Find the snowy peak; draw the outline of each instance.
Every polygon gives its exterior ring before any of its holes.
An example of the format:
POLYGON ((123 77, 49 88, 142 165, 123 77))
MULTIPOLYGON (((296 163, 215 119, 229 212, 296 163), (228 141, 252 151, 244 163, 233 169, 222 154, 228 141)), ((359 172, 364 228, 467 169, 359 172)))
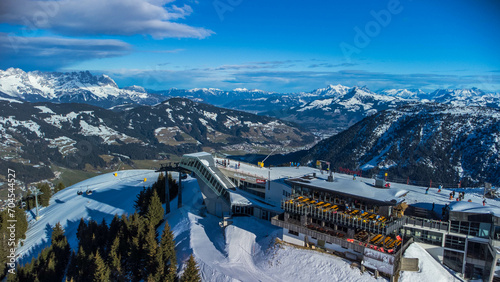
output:
POLYGON ((136 86, 120 89, 113 79, 106 75, 100 75, 96 76, 87 71, 65 73, 55 72, 42 72, 38 71, 26 72, 20 69, 10 68, 4 71, 0 70, 0 92, 4 93, 3 96, 25 100, 30 102, 45 101, 63 103, 67 102, 93 104, 103 107, 110 107, 125 103, 148 104, 155 104, 163 100, 160 96, 148 94, 142 87, 136 86))
POLYGON ((324 88, 320 88, 313 91, 310 93, 320 96, 342 96, 348 93, 351 89, 350 87, 344 86, 340 84, 336 85, 329 85, 328 87, 324 88))
POLYGON ((141 93, 147 93, 147 91, 143 87, 135 85, 131 85, 133 86, 124 87, 123 89, 129 90, 141 93))
POLYGON ((385 89, 377 92, 379 93, 379 94, 392 97, 396 97, 398 98, 416 100, 424 97, 426 94, 425 92, 419 89, 385 89))
POLYGON ((430 95, 434 101, 441 101, 448 102, 452 100, 461 100, 461 101, 469 99, 472 99, 483 96, 486 94, 484 92, 476 88, 471 88, 473 89, 439 89, 431 93, 430 95))

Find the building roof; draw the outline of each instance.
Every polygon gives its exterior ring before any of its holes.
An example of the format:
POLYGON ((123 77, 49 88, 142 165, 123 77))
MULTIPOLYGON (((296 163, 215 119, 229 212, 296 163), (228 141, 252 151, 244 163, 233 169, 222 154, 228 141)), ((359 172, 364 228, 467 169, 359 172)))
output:
POLYGON ((215 158, 215 160, 220 162, 225 160, 231 163, 225 167, 220 167, 223 169, 248 175, 258 178, 263 179, 268 179, 270 176, 270 180, 283 179, 294 177, 299 177, 304 175, 309 174, 315 173, 320 174, 320 170, 315 168, 301 166, 299 167, 289 167, 291 166, 283 167, 266 167, 264 168, 253 165, 250 164, 229 159, 215 158), (237 164, 241 164, 239 168, 237 168, 237 164))
POLYGON ((461 201, 457 201, 459 202, 454 202, 450 204, 450 211, 457 212, 475 213, 478 214, 491 214, 497 217, 500 217, 500 208, 493 206, 484 206, 481 204, 473 202, 461 201))
POLYGON ((354 198, 361 199, 365 201, 371 201, 382 202, 391 205, 395 205, 404 201, 403 196, 407 194, 408 190, 393 188, 375 188, 373 184, 360 180, 353 180, 352 178, 342 177, 335 177, 333 182, 327 182, 327 175, 317 175, 317 178, 309 177, 311 179, 298 178, 286 180, 287 182, 294 183, 313 188, 320 189, 354 198))
POLYGON ((262 199, 259 199, 258 196, 253 195, 240 189, 239 189, 229 191, 230 193, 231 205, 246 206, 255 206, 265 210, 272 211, 276 213, 282 213, 281 207, 277 207, 267 203, 262 199))

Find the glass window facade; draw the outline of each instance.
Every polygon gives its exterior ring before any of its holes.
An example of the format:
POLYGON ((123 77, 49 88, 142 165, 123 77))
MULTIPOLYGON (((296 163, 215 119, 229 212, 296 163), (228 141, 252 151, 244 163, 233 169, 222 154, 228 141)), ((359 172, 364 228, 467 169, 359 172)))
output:
POLYGON ((488 249, 488 245, 487 243, 483 243, 475 242, 469 240, 467 246, 467 257, 470 258, 481 260, 486 260, 487 255, 489 251, 488 249))
POLYGON ((483 238, 488 238, 490 234, 491 225, 490 223, 474 222, 457 221, 453 221, 451 222, 450 231, 453 232, 458 233, 466 235, 478 237, 483 238))
POLYGON ((445 247, 448 248, 464 251, 465 249, 465 245, 466 239, 461 237, 450 235, 446 235, 445 243, 445 247))
POLYGON ((438 246, 442 246, 443 239, 444 235, 443 233, 428 231, 429 230, 424 230, 412 228, 408 228, 406 227, 403 233, 408 237, 413 237, 416 242, 421 242, 438 246))
POLYGON ((461 273, 462 271, 464 255, 463 253, 444 249, 444 253, 443 260, 443 264, 447 266, 451 269, 453 270, 461 273))

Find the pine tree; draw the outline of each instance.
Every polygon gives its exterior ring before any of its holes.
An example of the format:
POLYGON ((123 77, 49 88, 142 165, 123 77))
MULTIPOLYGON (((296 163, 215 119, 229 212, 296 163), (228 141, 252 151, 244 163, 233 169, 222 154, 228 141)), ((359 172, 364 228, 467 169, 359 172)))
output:
POLYGON ((119 230, 120 231, 122 224, 121 220, 120 222, 120 216, 119 218, 117 214, 115 214, 112 221, 111 222, 109 227, 108 236, 109 241, 108 242, 108 249, 110 249, 110 245, 112 244, 114 239, 118 234, 119 230))
POLYGON ((110 248, 109 254, 108 257, 108 265, 110 266, 111 276, 112 280, 116 281, 118 280, 122 280, 122 268, 121 264, 120 243, 120 237, 116 236, 110 248))
POLYGON ((201 282, 201 277, 199 273, 199 268, 198 268, 193 255, 191 255, 188 260, 186 268, 180 280, 182 282, 201 282))
POLYGON ((136 197, 138 198, 134 201, 134 207, 137 213, 141 215, 144 215, 146 212, 147 211, 143 208, 146 207, 146 188, 145 188, 139 192, 136 197))
POLYGON ((151 224, 147 226, 147 230, 144 236, 144 244, 142 244, 143 249, 142 252, 144 255, 144 262, 146 271, 143 275, 143 277, 147 277, 151 274, 155 275, 155 272, 158 268, 159 263, 157 258, 158 248, 158 243, 156 239, 156 232, 154 227, 151 224))
POLYGON ((55 186, 54 193, 56 193, 64 189, 65 187, 65 185, 61 182, 60 182, 55 186))
POLYGON ((169 188, 169 192, 170 199, 174 199, 177 196, 178 192, 178 186, 177 181, 173 179, 172 174, 168 174, 169 188))
MULTIPOLYGON (((16 227, 15 231, 16 237, 14 238, 20 239, 24 239, 26 238, 26 234, 25 234, 28 228, 28 222, 25 215, 25 211, 22 209, 17 207, 13 210, 15 211, 16 227)), ((5 230, 7 229, 3 229, 1 230, 5 230)))
POLYGON ((165 183, 166 179, 163 173, 164 172, 160 173, 156 182, 152 186, 154 190, 156 190, 160 198, 160 200, 162 204, 165 203, 166 199, 165 198, 165 183))
POLYGON ((44 184, 38 184, 37 187, 39 189, 42 194, 38 196, 40 206, 49 206, 49 201, 52 194, 49 185, 46 183, 42 183, 44 184))
POLYGON ((51 237, 52 244, 50 248, 51 256, 55 259, 53 260, 54 264, 54 269, 57 280, 62 280, 66 268, 69 261, 70 253, 71 253, 69 244, 65 235, 64 234, 64 230, 59 222, 53 229, 51 237))
MULTIPOLYGON (((101 223, 97 228, 96 241, 98 245, 97 247, 100 249, 103 254, 105 254, 108 243, 107 244, 108 239, 108 235, 109 229, 104 219, 104 217, 101 223)), ((106 257, 105 255, 104 258, 106 257)))
POLYGON ((177 271, 177 262, 176 258, 174 237, 169 225, 166 221, 165 225, 160 242, 160 246, 159 248, 161 252, 161 256, 163 261, 164 271, 167 281, 174 281, 177 271))
POLYGON ((158 226, 162 219, 164 214, 164 210, 161 203, 157 193, 158 192, 154 191, 153 192, 150 202, 149 200, 148 211, 146 215, 146 218, 148 218, 150 222, 154 227, 158 226))
POLYGON ((52 244, 56 244, 59 242, 61 242, 64 236, 64 230, 59 222, 54 226, 51 236, 51 238, 52 244))
POLYGON ((110 275, 110 270, 109 268, 102 258, 98 250, 94 258, 94 265, 93 267, 95 271, 94 272, 92 276, 92 281, 98 282, 105 281, 109 281, 110 275))
POLYGON ((74 249, 71 253, 70 262, 67 272, 67 280, 73 281, 75 279, 71 278, 77 276, 78 272, 77 267, 77 257, 75 252, 74 249))
POLYGON ((86 234, 87 234, 87 225, 84 220, 85 219, 81 218, 78 226, 76 236, 77 234, 77 239, 79 240, 80 244, 81 246, 82 244, 84 239, 86 234))

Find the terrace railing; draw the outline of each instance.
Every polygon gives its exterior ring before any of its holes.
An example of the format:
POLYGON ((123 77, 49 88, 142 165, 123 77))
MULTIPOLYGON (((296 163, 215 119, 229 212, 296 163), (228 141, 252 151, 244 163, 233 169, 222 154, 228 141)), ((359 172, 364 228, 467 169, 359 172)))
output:
POLYGON ((290 202, 290 199, 286 199, 282 201, 281 207, 284 211, 293 214, 306 215, 313 218, 327 222, 352 228, 359 228, 373 233, 382 234, 388 234, 400 229, 404 223, 404 219, 399 219, 391 221, 382 222, 377 220, 368 220, 359 216, 348 214, 331 209, 329 210, 316 205, 297 202, 290 202))
POLYGON ((445 221, 440 221, 422 218, 412 217, 406 217, 408 216, 404 217, 404 225, 409 226, 413 226, 421 228, 427 227, 426 228, 441 230, 444 231, 449 231, 450 223, 445 221))

